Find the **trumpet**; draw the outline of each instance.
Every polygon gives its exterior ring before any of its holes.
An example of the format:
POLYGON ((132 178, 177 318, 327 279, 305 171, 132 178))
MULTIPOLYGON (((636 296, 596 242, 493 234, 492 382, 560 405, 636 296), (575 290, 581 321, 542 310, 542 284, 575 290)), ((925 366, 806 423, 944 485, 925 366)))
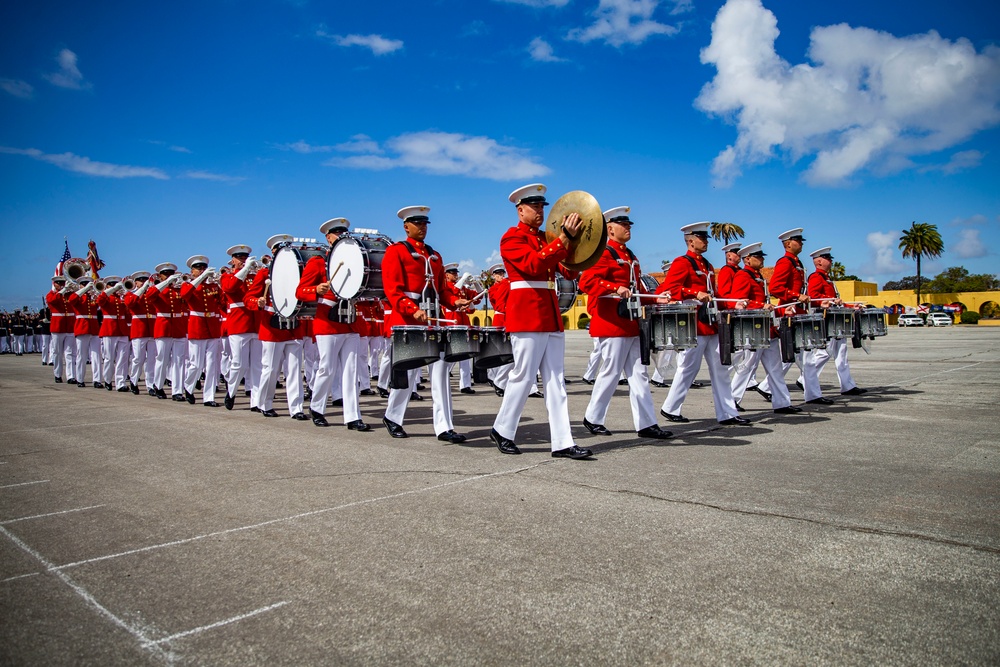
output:
POLYGON ((106 289, 107 286, 105 282, 97 278, 92 284, 95 291, 102 292, 106 289))

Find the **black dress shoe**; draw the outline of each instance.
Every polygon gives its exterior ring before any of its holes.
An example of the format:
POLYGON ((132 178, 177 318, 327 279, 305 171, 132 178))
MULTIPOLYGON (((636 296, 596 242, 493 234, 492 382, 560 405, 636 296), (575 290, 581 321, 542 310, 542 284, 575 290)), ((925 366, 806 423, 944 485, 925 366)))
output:
POLYGON ((139 395, 139 390, 136 384, 130 381, 129 386, 129 391, 135 395, 139 395))
POLYGON ((167 379, 164 382, 164 386, 167 387, 172 387, 172 383, 171 380, 167 379))
POLYGON ((624 385, 628 385, 628 380, 626 379, 620 379, 617 384, 620 386, 624 385))
POLYGON ((664 388, 668 387, 668 385, 662 382, 651 380, 650 383, 652 386, 660 388, 664 388))
POLYGON ((279 381, 277 381, 275 387, 277 389, 279 389, 283 388, 283 384, 279 381))
POLYGON ((371 426, 360 419, 347 423, 348 430, 355 430, 361 432, 366 432, 371 430, 371 426))
POLYGON ((407 438, 408 436, 402 426, 391 421, 384 417, 382 421, 392 438, 407 438))
POLYGON ((77 382, 77 387, 82 388, 86 386, 86 383, 84 382, 77 382))
POLYGON ((77 384, 77 380, 76 379, 71 377, 67 379, 68 384, 77 384))
POLYGON ((765 401, 771 402, 772 398, 772 394, 763 390, 758 386, 756 386, 753 388, 765 401))
POLYGON ((244 394, 246 397, 250 397, 252 392, 250 390, 246 390, 244 393, 244 394))
POLYGON ((155 396, 159 399, 165 400, 169 398, 168 397, 163 389, 156 389, 155 392, 155 396))
POLYGON ((774 410, 774 414, 792 414, 801 413, 802 409, 798 407, 794 406, 788 406, 780 408, 774 410))
POLYGON ((55 383, 63 383, 63 381, 61 377, 57 377, 53 379, 55 380, 55 383))
POLYGON ((175 394, 170 397, 172 401, 181 402, 185 402, 187 399, 181 394, 175 394))
POLYGON ((196 381, 195 388, 197 390, 201 390, 202 388, 202 382, 200 379, 196 381))
POLYGON ((386 399, 389 397, 390 393, 388 390, 378 386, 377 390, 378 394, 381 398, 386 399))
POLYGON ((804 391, 804 386, 801 380, 800 379, 796 379, 795 383, 795 386, 804 391))
POLYGON ((476 394, 476 392, 473 388, 469 387, 465 387, 465 388, 460 389, 460 393, 465 394, 476 394))
MULTIPOLYGON (((112 391, 113 389, 113 384, 111 383, 106 383, 102 386, 108 391, 112 391)), ((123 388, 126 390, 127 392, 127 388, 123 388)))
POLYGON ((514 442, 500 435, 495 429, 491 429, 490 438, 496 445, 498 449, 501 453, 515 455, 521 454, 520 450, 514 442))
POLYGON ((529 394, 529 398, 544 398, 543 394, 538 391, 534 391, 529 394))
POLYGON ((453 430, 450 430, 437 435, 437 439, 441 441, 445 441, 457 444, 463 442, 467 439, 465 435, 459 434, 453 430))
POLYGON ((494 385, 494 390, 497 396, 502 397, 506 394, 504 389, 499 387, 499 386, 494 385))
POLYGON ((735 406, 738 412, 742 413, 746 411, 746 409, 742 407, 740 403, 739 402, 735 402, 735 406))
POLYGON ((130 391, 129 387, 124 386, 117 389, 118 394, 119 393, 126 393, 130 391))
POLYGON ((183 395, 184 401, 185 399, 188 403, 193 405, 195 403, 195 399, 194 395, 186 390, 185 390, 183 395))
POLYGON ((224 399, 224 405, 227 410, 232 410, 235 404, 235 397, 231 396, 227 393, 224 399))
POLYGON ((323 414, 310 410, 313 424, 319 427, 326 427, 330 426, 330 425, 323 414))
POLYGON ((421 395, 416 392, 412 392, 410 398, 410 400, 419 401, 423 401, 424 399, 421 395))
POLYGON ((92 388, 102 389, 106 386, 103 383, 99 382, 94 382, 92 386, 94 387, 92 388))
POLYGON ((273 408, 271 409, 261 411, 261 413, 264 417, 273 418, 278 417, 278 414, 273 408))
POLYGON ((256 406, 252 406, 250 409, 251 412, 255 412, 259 413, 261 412, 260 408, 256 406))
POLYGON ((583 420, 583 424, 588 431, 592 434, 598 435, 607 436, 613 435, 614 434, 603 425, 599 424, 591 424, 586 418, 583 420))
POLYGON ((311 390, 308 386, 304 388, 303 399, 306 401, 310 401, 312 397, 312 392, 311 390))
POLYGON ((642 438, 659 439, 668 439, 673 436, 672 432, 661 429, 657 424, 655 424, 638 431, 637 435, 642 438))
POLYGON ((841 392, 841 395, 848 396, 852 396, 859 395, 863 394, 867 392, 867 390, 859 387, 855 387, 847 391, 841 392))
POLYGON ((700 381, 695 380, 691 382, 690 388, 700 388, 706 385, 701 381, 700 381))
POLYGON ((202 404, 206 407, 210 407, 215 408, 220 406, 220 404, 214 401, 207 401, 202 404))
POLYGON ((595 384, 595 380, 586 378, 582 378, 583 382, 589 385, 593 385, 595 384))
POLYGON ((374 395, 375 393, 374 391, 369 388, 365 388, 367 389, 362 389, 359 393, 360 396, 365 396, 374 395))
POLYGON ((340 399, 336 399, 332 401, 331 405, 334 407, 342 407, 343 405, 343 400, 341 397, 340 399))
POLYGON ((824 397, 820 397, 807 401, 808 404, 814 404, 829 405, 834 403, 834 400, 824 397))
POLYGON ((688 423, 689 419, 684 417, 680 415, 673 415, 661 409, 659 413, 669 421, 677 423, 688 423))
POLYGON ((424 384, 420 383, 418 383, 416 388, 418 391, 422 391, 426 389, 426 387, 424 384))
POLYGON ((723 420, 718 423, 721 425, 728 426, 733 425, 746 426, 751 424, 751 421, 741 417, 738 416, 723 420))
POLYGON ((302 412, 298 412, 290 416, 293 420, 302 421, 306 421, 310 419, 302 412))
POLYGON ((562 457, 574 459, 585 459, 593 456, 592 450, 584 449, 574 445, 574 446, 560 450, 554 451, 551 454, 552 457, 558 458, 562 457))

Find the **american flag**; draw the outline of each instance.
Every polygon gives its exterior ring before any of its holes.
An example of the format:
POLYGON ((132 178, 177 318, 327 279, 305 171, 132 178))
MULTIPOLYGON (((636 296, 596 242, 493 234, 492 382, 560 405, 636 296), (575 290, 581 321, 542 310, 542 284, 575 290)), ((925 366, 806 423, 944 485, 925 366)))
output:
POLYGON ((64 238, 64 252, 59 262, 56 266, 55 273, 54 275, 57 276, 63 275, 63 268, 64 262, 68 261, 72 256, 68 246, 68 239, 64 238))

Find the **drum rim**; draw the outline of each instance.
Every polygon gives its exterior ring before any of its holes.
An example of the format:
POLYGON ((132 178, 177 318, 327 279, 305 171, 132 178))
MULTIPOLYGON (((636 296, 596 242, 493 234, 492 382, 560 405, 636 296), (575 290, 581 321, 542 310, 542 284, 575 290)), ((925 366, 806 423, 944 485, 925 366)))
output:
MULTIPOLYGON (((302 306, 302 301, 294 296, 298 285, 298 280, 296 280, 296 284, 291 293, 292 298, 287 300, 287 303, 293 304, 291 314, 286 315, 278 310, 277 301, 274 297, 276 289, 275 286, 276 269, 283 251, 287 250, 291 250, 298 266, 298 276, 301 280, 301 275, 304 264, 302 256, 294 246, 292 246, 292 242, 288 242, 285 246, 278 249, 275 253, 269 269, 269 275, 271 279, 271 301, 274 306, 274 312, 281 317, 288 319, 294 318, 302 306)), ((280 287, 282 295, 285 295, 283 287, 280 287)), ((282 262, 283 265, 288 262, 282 262)))

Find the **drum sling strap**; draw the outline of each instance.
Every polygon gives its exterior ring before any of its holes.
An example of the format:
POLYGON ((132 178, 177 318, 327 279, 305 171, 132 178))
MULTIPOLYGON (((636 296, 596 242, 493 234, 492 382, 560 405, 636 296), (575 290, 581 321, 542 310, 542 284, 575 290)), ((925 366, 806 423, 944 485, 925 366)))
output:
MULTIPOLYGON (((719 335, 719 351, 721 364, 727 366, 732 364, 731 356, 733 347, 733 330, 726 318, 719 317, 717 324, 719 335)), ((712 322, 708 308, 708 304, 703 303, 698 306, 697 317, 700 322, 711 326, 712 322)), ((714 275, 714 268, 708 260, 702 257, 707 269, 706 290, 714 296, 714 289, 711 284, 711 279, 714 275)), ((682 255, 691 265, 693 271, 697 274, 700 269, 695 259, 689 255, 682 255)))
MULTIPOLYGON (((637 319, 639 327, 640 351, 640 361, 644 366, 650 364, 650 323, 648 319, 643 317, 633 318, 633 312, 629 309, 627 300, 620 299, 617 305, 617 313, 621 318, 630 320, 637 319)), ((624 248, 629 257, 630 285, 632 281, 634 264, 637 260, 633 252, 628 248, 624 248)), ((610 252, 615 261, 620 264, 623 262, 620 255, 614 248, 607 246, 606 250, 610 252)))
MULTIPOLYGON (((422 293, 422 300, 432 304, 431 309, 427 312, 429 318, 436 318, 440 317, 440 306, 436 292, 430 282, 426 280, 422 293)), ((408 240, 401 241, 407 248, 412 256, 417 257, 423 257, 408 240)), ((428 252, 428 256, 432 258, 436 255, 440 257, 430 245, 425 243, 424 245, 428 252)))

